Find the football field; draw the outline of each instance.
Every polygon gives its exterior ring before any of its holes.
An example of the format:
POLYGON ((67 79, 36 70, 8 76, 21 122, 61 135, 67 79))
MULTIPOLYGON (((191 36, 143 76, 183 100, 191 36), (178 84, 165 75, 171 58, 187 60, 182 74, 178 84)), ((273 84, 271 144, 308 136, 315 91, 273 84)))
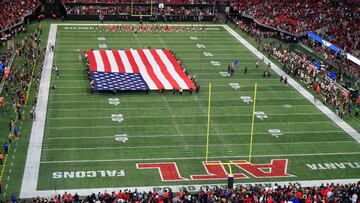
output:
POLYGON ((258 182, 278 182, 347 179, 360 179, 360 145, 353 137, 359 134, 352 129, 345 131, 331 117, 332 113, 324 114, 324 106, 320 105, 316 106, 292 85, 285 85, 274 70, 270 70, 270 78, 263 78, 262 74, 267 65, 258 58, 227 29, 222 26, 206 26, 205 31, 167 32, 140 32, 136 35, 132 32, 114 32, 94 31, 94 25, 68 24, 58 24, 53 36, 56 42, 53 58, 49 56, 47 65, 55 64, 61 71, 58 79, 53 72, 49 84, 48 97, 44 104, 46 114, 44 132, 38 133, 40 145, 34 145, 30 139, 29 153, 36 146, 38 154, 31 154, 31 158, 39 156, 38 161, 33 161, 28 158, 23 180, 31 181, 23 184, 22 191, 23 197, 39 194, 51 194, 56 191, 79 191, 89 195, 91 187, 95 191, 102 191, 106 188, 141 188, 146 189, 170 187, 176 190, 184 186, 193 191, 200 185, 226 184, 227 175, 232 171, 236 184, 258 182), (191 95, 186 90, 182 96, 169 91, 162 95, 156 91, 145 92, 107 93, 99 93, 91 94, 87 71, 81 58, 81 52, 92 49, 144 49, 150 47, 156 49, 166 48, 173 51, 184 66, 190 75, 194 75, 200 86, 200 93, 191 95), (235 59, 239 60, 239 66, 235 71, 234 76, 227 76, 227 64, 232 63, 235 59), (240 162, 243 164, 222 165, 219 163, 240 162), (26 171, 31 169, 36 172, 26 177, 26 171), (27 185, 36 185, 36 191, 27 188, 27 185), (209 102, 209 84, 211 84, 211 101, 209 102), (255 67, 256 61, 260 61, 260 68, 255 67), (217 164, 205 164, 206 157, 208 162, 217 164), (248 70, 244 73, 245 65, 248 70))

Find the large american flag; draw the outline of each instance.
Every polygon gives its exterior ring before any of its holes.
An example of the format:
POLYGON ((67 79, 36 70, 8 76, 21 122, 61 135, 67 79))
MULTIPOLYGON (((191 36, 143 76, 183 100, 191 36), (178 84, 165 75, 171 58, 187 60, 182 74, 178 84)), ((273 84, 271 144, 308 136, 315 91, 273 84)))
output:
POLYGON ((162 49, 143 49, 139 50, 92 50, 86 51, 88 56, 90 72, 90 76, 94 82, 94 89, 99 90, 142 90, 146 89, 155 90, 166 89, 164 90, 179 89, 195 89, 195 85, 184 72, 181 68, 178 62, 168 50, 162 49))

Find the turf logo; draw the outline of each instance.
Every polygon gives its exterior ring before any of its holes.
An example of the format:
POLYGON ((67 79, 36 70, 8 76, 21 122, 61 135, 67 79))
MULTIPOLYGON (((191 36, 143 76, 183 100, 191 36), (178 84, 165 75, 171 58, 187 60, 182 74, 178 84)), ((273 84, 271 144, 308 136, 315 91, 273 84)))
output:
MULTIPOLYGON (((270 163, 261 164, 257 164, 247 163, 243 160, 231 160, 239 170, 240 172, 232 173, 236 179, 248 179, 250 176, 256 178, 262 178, 295 177, 287 172, 287 167, 288 159, 272 159, 270 163)), ((189 179, 183 177, 180 173, 176 163, 174 162, 165 162, 161 163, 139 163, 135 165, 139 169, 157 169, 159 173, 160 177, 162 181, 185 181, 189 180, 189 179)), ((224 167, 220 161, 212 161, 207 164, 203 161, 202 164, 206 173, 202 174, 190 175, 190 179, 191 180, 227 180, 228 174, 224 167)))
POLYGON ((52 175, 53 179, 64 179, 83 178, 104 177, 120 177, 125 176, 125 174, 124 170, 98 170, 96 171, 71 171, 55 172, 54 171, 52 175))

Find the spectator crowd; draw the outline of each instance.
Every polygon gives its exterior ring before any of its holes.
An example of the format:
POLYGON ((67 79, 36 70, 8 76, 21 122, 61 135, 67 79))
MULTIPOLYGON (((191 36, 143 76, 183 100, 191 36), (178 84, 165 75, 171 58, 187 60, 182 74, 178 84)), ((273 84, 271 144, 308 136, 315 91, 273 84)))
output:
POLYGON ((315 61, 304 54, 297 50, 290 51, 286 50, 279 50, 266 46, 263 49, 273 55, 284 64, 284 69, 287 74, 293 74, 294 77, 299 77, 302 82, 306 84, 308 88, 312 88, 315 93, 314 100, 320 99, 325 104, 332 106, 335 110, 336 114, 342 118, 346 115, 352 115, 359 118, 360 99, 360 95, 351 95, 349 92, 337 85, 336 81, 343 80, 343 73, 337 74, 328 66, 315 61))
POLYGON ((202 8, 195 6, 190 7, 178 6, 165 6, 164 8, 152 7, 149 5, 135 5, 113 6, 109 5, 105 6, 97 5, 87 5, 85 4, 79 5, 73 4, 75 5, 67 5, 67 10, 68 14, 85 15, 114 15, 118 13, 122 15, 181 15, 188 16, 209 15, 213 15, 212 10, 213 10, 213 6, 204 7, 202 8))
POLYGON ((33 12, 40 4, 40 0, 14 0, 6 1, 2 0, 1 2, 0 0, 0 31, 1 31, 18 23, 21 22, 22 18, 28 14, 33 12))
POLYGON ((295 0, 296 1, 256 0, 247 1, 245 0, 237 0, 232 2, 232 7, 233 11, 252 17, 260 23, 271 27, 286 31, 296 35, 301 34, 307 34, 303 32, 320 30, 319 34, 344 50, 358 55, 360 46, 359 42, 360 32, 360 2, 357 0, 343 0, 345 1, 331 0, 316 1, 310 0, 301 1, 295 0))
POLYGON ((239 186, 233 189, 218 188, 202 188, 195 192, 190 192, 184 189, 174 193, 170 188, 169 190, 141 192, 136 190, 132 191, 130 190, 106 192, 95 194, 90 194, 84 198, 79 196, 77 193, 71 194, 67 192, 58 195, 51 199, 39 198, 33 199, 33 203, 114 203, 124 203, 126 202, 141 203, 209 203, 213 202, 220 203, 226 203, 230 202, 237 203, 308 203, 360 203, 360 182, 351 184, 323 184, 319 186, 309 187, 302 187, 297 184, 292 184, 281 186, 276 184, 272 186, 261 185, 247 186, 239 186))

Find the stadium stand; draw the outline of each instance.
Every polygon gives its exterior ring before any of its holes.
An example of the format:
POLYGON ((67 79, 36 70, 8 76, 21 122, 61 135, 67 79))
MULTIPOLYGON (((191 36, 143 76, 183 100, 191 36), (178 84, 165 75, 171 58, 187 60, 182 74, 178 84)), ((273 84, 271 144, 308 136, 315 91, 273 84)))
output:
POLYGON ((102 1, 94 0, 84 0, 80 1, 66 0, 63 3, 67 10, 68 18, 74 18, 78 19, 85 15, 103 15, 105 20, 117 19, 114 15, 119 15, 120 20, 138 20, 134 17, 130 18, 132 16, 151 16, 152 21, 163 20, 167 21, 182 20, 200 20, 204 17, 211 20, 214 15, 214 1, 196 1, 179 0, 157 1, 135 1, 125 0, 121 1, 107 0, 102 1))
POLYGON ((359 31, 359 1, 354 0, 338 1, 333 0, 317 1, 306 0, 305 2, 301 1, 289 1, 257 0, 247 1, 242 0, 232 2, 232 8, 234 12, 238 12, 255 19, 258 23, 289 32, 296 35, 305 35, 307 31, 312 31, 319 30, 325 38, 339 46, 346 51, 354 52, 358 55, 359 44, 358 40, 360 32, 359 31))
POLYGON ((76 203, 81 202, 88 203, 97 202, 95 203, 120 202, 133 202, 137 203, 144 202, 172 203, 181 202, 185 203, 196 202, 204 203, 209 202, 219 202, 256 203, 271 203, 275 202, 280 203, 290 202, 294 203, 297 202, 312 203, 316 202, 329 203, 341 202, 346 203, 358 203, 360 200, 360 182, 356 183, 343 185, 339 184, 324 184, 318 187, 302 187, 296 184, 292 184, 281 186, 277 185, 269 186, 264 185, 244 186, 238 187, 234 189, 210 188, 203 188, 196 192, 190 192, 185 189, 179 192, 172 192, 171 190, 140 192, 136 190, 132 191, 127 190, 123 191, 114 191, 110 193, 107 192, 95 194, 90 194, 82 200, 78 194, 71 194, 66 192, 51 199, 38 198, 33 200, 33 202, 46 203, 44 202, 55 203, 76 203))
POLYGON ((40 5, 40 1, 36 0, 12 0, 10 1, 0 1, 0 20, 1 18, 0 25, 0 31, 4 30, 5 29, 20 22, 22 18, 30 13, 31 13, 40 5))

